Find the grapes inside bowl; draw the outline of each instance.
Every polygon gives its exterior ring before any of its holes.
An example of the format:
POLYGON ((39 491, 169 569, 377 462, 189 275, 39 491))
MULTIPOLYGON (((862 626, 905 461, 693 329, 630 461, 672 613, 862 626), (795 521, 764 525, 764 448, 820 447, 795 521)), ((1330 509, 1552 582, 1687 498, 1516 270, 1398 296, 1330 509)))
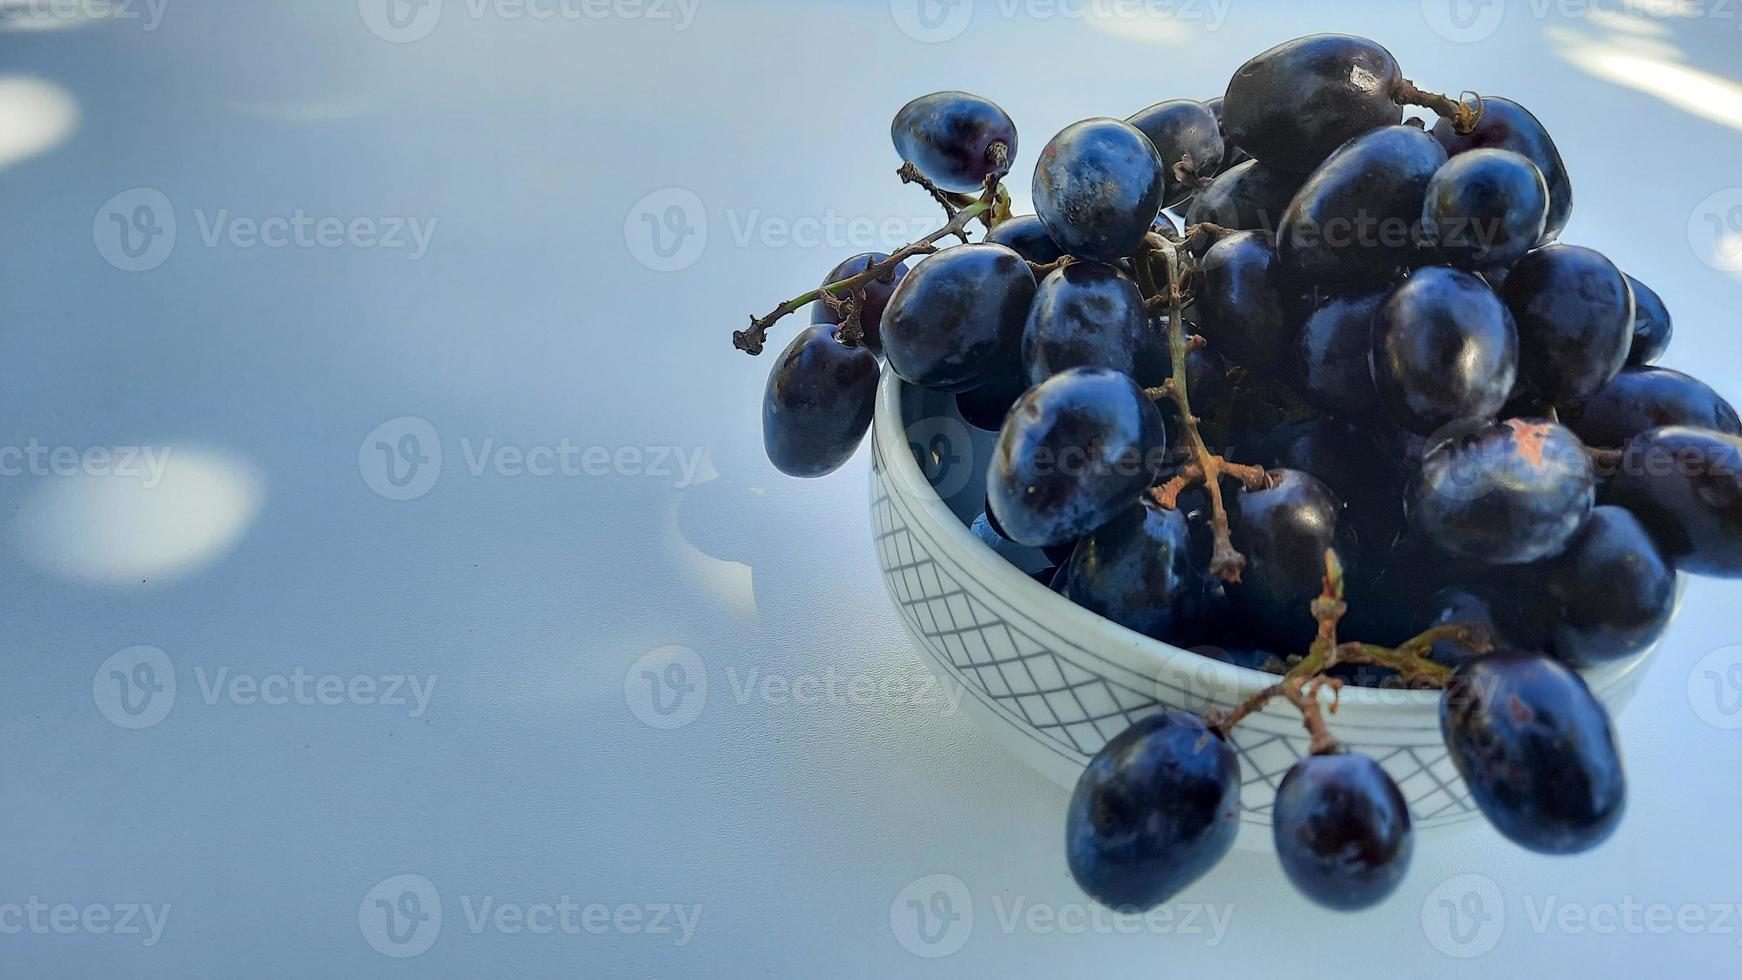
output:
MULTIPOLYGON (((885 585, 917 650, 963 699, 962 709, 991 739, 1060 786, 1073 788, 1096 753, 1133 723, 1162 709, 1229 712, 1282 679, 1257 668, 1252 654, 1204 644, 1191 649, 1164 643, 1108 621, 1055 593, 1024 568, 1051 569, 1052 563, 1041 550, 992 546, 974 533, 973 523, 984 509, 984 475, 998 435, 964 421, 953 396, 918 389, 887 373, 879 389, 873 437, 870 497, 875 546, 885 585)), ((1347 750, 1374 757, 1404 792, 1419 836, 1426 839, 1472 825, 1482 817, 1441 738, 1438 691, 1343 686, 1334 725, 1347 750)), ((1238 847, 1268 851, 1276 785, 1310 749, 1311 740, 1293 707, 1278 702, 1239 723, 1229 737, 1241 767, 1238 847)), ((1584 671, 1585 683, 1610 712, 1618 712, 1634 693, 1652 658, 1649 653, 1584 671)))
POLYGON ((1350 912, 1384 901, 1405 877, 1418 840, 1481 817, 1517 846, 1571 855, 1601 846, 1625 818, 1628 788, 1614 715, 1634 691, 1677 608, 1683 573, 1742 579, 1742 419, 1715 389, 1653 364, 1674 334, 1666 301, 1598 251, 1557 240, 1572 206, 1572 181, 1546 126, 1515 101, 1478 95, 1456 100, 1417 87, 1388 50, 1366 38, 1321 34, 1281 44, 1237 68, 1222 100, 1162 99, 1127 119, 1084 118, 1045 143, 1031 169, 1035 215, 1012 214, 1013 117, 983 97, 946 91, 911 102, 894 123, 901 181, 922 188, 949 216, 941 229, 899 249, 849 258, 826 281, 733 334, 737 348, 757 355, 775 324, 808 306, 816 325, 794 339, 771 371, 762 417, 771 460, 789 476, 827 476, 873 431, 872 519, 885 582, 910 635, 987 733, 1073 793, 1064 823, 1067 864, 1086 893, 1112 908, 1151 908, 1191 885, 1233 847, 1273 847, 1290 882, 1323 907, 1350 912))

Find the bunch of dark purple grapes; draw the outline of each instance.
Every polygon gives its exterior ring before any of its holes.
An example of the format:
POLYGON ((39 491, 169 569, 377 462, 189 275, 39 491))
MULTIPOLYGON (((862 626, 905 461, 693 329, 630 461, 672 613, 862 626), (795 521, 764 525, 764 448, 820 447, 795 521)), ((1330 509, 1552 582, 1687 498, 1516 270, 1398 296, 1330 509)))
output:
POLYGON ((1131 629, 1205 655, 1282 675, 1274 686, 1226 717, 1162 711, 1111 740, 1084 772, 1068 813, 1068 858, 1077 881, 1100 902, 1122 909, 1153 908, 1199 877, 1233 845, 1241 780, 1229 730, 1275 697, 1299 707, 1314 748, 1282 781, 1274 810, 1275 842, 1287 875, 1305 894, 1334 909, 1362 909, 1389 896, 1409 865, 1413 836, 1405 797, 1373 759, 1343 751, 1327 729, 1320 696, 1345 684, 1443 688, 1441 726, 1452 756, 1481 810, 1506 837, 1540 853, 1579 853, 1607 839, 1625 809, 1625 777, 1610 720, 1577 671, 1646 652, 1670 622, 1679 571, 1742 578, 1742 422, 1726 400, 1693 377, 1653 365, 1670 343, 1671 319, 1660 297, 1594 250, 1557 242, 1573 204, 1569 176, 1549 132, 1523 106, 1501 98, 1449 98, 1418 90, 1386 49, 1364 38, 1323 34, 1282 44, 1240 67, 1222 99, 1164 101, 1124 120, 1097 117, 1067 127, 1042 150, 1032 178, 1036 215, 1012 216, 1002 182, 1018 152, 1014 123, 992 102, 956 91, 925 96, 902 108, 892 127, 905 181, 921 185, 947 212, 945 228, 892 254, 859 255, 734 338, 753 354, 780 317, 812 305, 814 323, 781 354, 765 389, 764 430, 770 459, 789 475, 819 477, 843 465, 865 436, 883 363, 906 383, 953 394, 965 420, 999 432, 977 535, 1006 556, 1054 564, 1036 574, 1073 602, 1131 629), (1406 105, 1432 110, 1434 125, 1405 117, 1406 105))

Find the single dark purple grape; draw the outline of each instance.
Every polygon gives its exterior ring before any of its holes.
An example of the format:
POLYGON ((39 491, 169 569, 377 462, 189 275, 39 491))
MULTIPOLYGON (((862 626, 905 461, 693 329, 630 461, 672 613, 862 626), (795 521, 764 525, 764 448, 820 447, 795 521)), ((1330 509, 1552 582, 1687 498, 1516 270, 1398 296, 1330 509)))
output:
POLYGON ((1438 433, 1406 495, 1410 524, 1449 555, 1488 564, 1507 565, 1535 562, 1560 555, 1585 522, 1594 504, 1595 478, 1586 448, 1570 431, 1554 423, 1513 419, 1503 422, 1470 420, 1452 425, 1438 433))
POLYGON ((1568 667, 1542 655, 1497 655, 1479 659, 1459 670, 1441 702, 1441 728, 1452 758, 1479 808, 1497 830, 1517 844, 1541 854, 1572 854, 1595 848, 1610 836, 1624 813, 1627 793, 1624 770, 1609 716, 1579 676, 1568 667))
POLYGON ((1280 375, 1294 348, 1297 324, 1287 297, 1291 295, 1279 256, 1265 233, 1244 232, 1224 237, 1207 251, 1196 272, 1195 305, 1199 319, 1199 331, 1214 349, 1234 361, 1265 374, 1280 375))
POLYGON ((1309 604, 1322 593, 1326 551, 1334 549, 1347 561, 1357 552, 1353 535, 1342 521, 1344 505, 1324 483, 1309 474, 1290 470, 1272 470, 1269 488, 1255 491, 1242 488, 1233 495, 1230 510, 1232 543, 1248 561, 1240 581, 1227 587, 1236 614, 1245 618, 1255 635, 1286 650, 1303 649, 1317 632, 1309 604))
POLYGON ((999 106, 984 98, 957 91, 933 93, 911 101, 898 112, 892 125, 892 139, 899 155, 944 190, 961 193, 980 190, 987 176, 1001 169, 992 147, 1002 142, 1006 149, 1003 167, 1016 157, 1018 135, 1011 119, 999 106))
POLYGON ((1227 133, 1223 117, 1224 97, 1218 97, 1203 101, 1204 106, 1215 118, 1224 143, 1224 158, 1221 173, 1252 159, 1250 155, 1232 144, 1227 138, 1227 133))
POLYGON ((1287 773, 1277 791, 1273 815, 1273 838, 1282 866, 1294 886, 1317 903, 1334 910, 1355 911, 1376 905, 1394 892, 1408 870, 1413 851, 1413 833, 1407 803, 1397 785, 1371 757, 1358 754, 1313 755, 1300 760, 1287 773))
POLYGON ((1397 268, 1420 262, 1419 232, 1429 184, 1446 162, 1445 150, 1423 131, 1407 126, 1390 126, 1364 134, 1335 151, 1302 187, 1283 216, 1276 243, 1285 264, 1308 283, 1379 284, 1393 277, 1397 268))
POLYGON ((1344 621, 1348 637, 1395 647, 1419 635, 1428 625, 1428 610, 1434 605, 1436 593, 1471 583, 1494 583, 1508 568, 1480 564, 1447 555, 1419 532, 1407 531, 1381 544, 1361 548, 1355 572, 1346 578, 1349 611, 1344 621))
MULTIPOLYGON (((1479 587, 1452 586, 1435 593, 1427 602, 1415 631, 1417 635, 1440 626, 1461 626, 1471 633, 1473 639, 1480 639, 1497 648, 1503 641, 1503 635, 1497 624, 1495 610, 1501 603, 1499 596, 1490 590, 1479 587)), ((1484 656, 1465 643, 1448 639, 1435 642, 1430 646, 1429 659, 1444 666, 1456 669, 1484 656)))
POLYGON ((1734 408, 1706 384, 1681 372, 1659 367, 1626 367, 1581 407, 1563 412, 1563 422, 1589 446, 1617 449, 1625 447, 1634 437, 1650 429, 1672 426, 1686 426, 1708 429, 1732 435, 1742 435, 1742 420, 1734 408))
POLYGON ((1068 809, 1065 848, 1070 870, 1078 885, 1095 900, 1112 909, 1148 910, 1170 899, 1202 876, 1229 852, 1238 833, 1241 783, 1239 759, 1231 747, 1197 717, 1172 709, 1166 709, 1137 723, 1107 743, 1088 764, 1075 789, 1068 809))
POLYGON ((1199 101, 1186 99, 1177 99, 1153 105, 1126 119, 1151 141, 1160 158, 1166 183, 1164 206, 1171 207, 1190 199, 1196 191, 1196 184, 1179 181, 1172 169, 1189 158, 1189 166, 1196 175, 1204 178, 1213 177, 1221 168, 1224 152, 1224 144, 1219 122, 1214 114, 1199 101))
POLYGON ((1671 427, 1643 432, 1628 445, 1618 472, 1610 479, 1603 502, 1626 507, 1636 515, 1680 571, 1723 578, 1742 578, 1742 437, 1688 427, 1671 427))
POLYGON ((1656 642, 1671 621, 1677 594, 1676 572, 1638 519, 1624 508, 1609 506, 1595 508, 1589 521, 1547 573, 1549 591, 1558 604, 1558 615, 1553 619, 1551 649, 1556 657, 1575 666, 1593 666, 1639 654, 1656 642))
POLYGON ((1513 151, 1529 159, 1544 176, 1549 194, 1549 209, 1545 226, 1540 242, 1545 244, 1559 237, 1569 220, 1573 201, 1572 186, 1561 156, 1548 132, 1536 117, 1515 102, 1498 97, 1485 97, 1482 114, 1472 132, 1466 135, 1458 134, 1450 121, 1441 119, 1433 130, 1433 135, 1453 157, 1472 150, 1491 148, 1513 151))
POLYGON ((1403 80, 1397 61, 1387 50, 1368 39, 1344 35, 1322 34, 1292 40, 1258 55, 1236 71, 1224 98, 1223 119, 1229 142, 1270 166, 1302 172, 1313 171, 1344 143, 1377 128, 1400 124, 1404 112, 1393 98, 1403 80))
POLYGON ((1548 187, 1539 169, 1526 157, 1508 150, 1484 149, 1463 153, 1449 159, 1434 177, 1429 186, 1422 216, 1424 229, 1441 256, 1448 263, 1468 270, 1509 264, 1523 257, 1540 243, 1548 212, 1548 187))
MULTIPOLYGON (((859 313, 865 345, 880 358, 883 354, 881 334, 882 318, 896 287, 909 271, 906 263, 900 263, 891 273, 890 281, 874 280, 864 287, 865 298, 864 307, 859 313)), ((866 272, 872 265, 889 259, 887 254, 874 252, 855 256, 841 263, 825 277, 821 285, 827 285, 866 272)), ((812 323, 839 324, 843 318, 826 303, 818 299, 813 305, 812 323)))
POLYGON ((1275 232, 1294 197, 1304 182, 1306 175, 1270 167, 1257 161, 1249 160, 1226 170, 1193 198, 1186 217, 1187 225, 1212 224, 1230 229, 1275 232))
POLYGON ((1050 581, 1054 566, 1041 551, 1019 545, 1006 539, 993 524, 987 514, 981 513, 970 525, 970 531, 978 540, 1012 565, 1027 574, 1033 575, 1045 571, 1047 576, 1043 583, 1050 581))
MULTIPOLYGON (((1229 387, 1227 362, 1206 347, 1187 352, 1187 387, 1195 414, 1207 425, 1219 420, 1227 407, 1229 387)), ((1165 338, 1159 351, 1148 342, 1140 349, 1136 379, 1143 388, 1161 387, 1172 376, 1171 359, 1163 360, 1167 355, 1165 338)), ((1183 445, 1186 439, 1179 424, 1177 404, 1171 397, 1157 402, 1167 428, 1170 445, 1183 445)))
POLYGON ((872 423, 880 367, 875 356, 865 346, 847 347, 839 341, 837 326, 825 324, 808 327, 788 346, 774 365, 765 388, 763 419, 765 448, 770 461, 789 477, 816 478, 834 472, 852 457, 872 423))
POLYGON ((1627 280, 1608 258, 1592 250, 1576 246, 1550 245, 1519 260, 1506 281, 1504 299, 1512 311, 1519 334, 1521 377, 1536 394, 1560 406, 1574 406, 1591 397, 1625 365, 1634 335, 1635 301, 1627 280))
POLYGON ((1035 385, 1060 372, 1073 367, 1106 368, 1134 376, 1138 352, 1150 325, 1141 291, 1133 281, 1111 266, 1082 261, 1050 273, 1038 286, 1022 340, 1022 358, 1028 381, 1035 385))
POLYGON ((956 393, 955 398, 958 411, 969 425, 985 431, 996 432, 1001 429, 1010 410, 1018 399, 1029 389, 1026 373, 1021 367, 1019 353, 1009 356, 1010 365, 993 371, 981 385, 970 390, 956 393))
POLYGON ((1028 261, 1040 265, 1051 264, 1063 256, 1064 252, 1052 238, 1037 215, 1019 215, 1000 222, 986 236, 985 241, 1009 247, 1028 261))
POLYGON ((1027 262, 1008 248, 991 244, 971 244, 946 249, 923 259, 897 287, 883 318, 884 347, 891 369, 903 380, 922 387, 946 391, 965 391, 985 383, 996 369, 1008 363, 1017 350, 1036 286, 1027 262))
POLYGON ((986 528, 1002 541, 1015 543, 1013 539, 1003 530, 994 513, 992 513, 989 500, 988 499, 980 516, 985 519, 986 528))
POLYGON ((1200 611, 1204 576, 1194 568, 1190 554, 1190 532, 1185 514, 1144 501, 1135 504, 1078 543, 1072 559, 1067 597, 1080 606, 1118 624, 1160 640, 1177 643, 1194 625, 1200 611))
MULTIPOLYGON (((1187 351, 1187 388, 1195 408, 1201 415, 1211 411, 1227 394, 1227 365, 1221 357, 1207 348, 1201 347, 1187 351)), ((1145 388, 1161 386, 1174 373, 1166 317, 1151 317, 1138 349, 1134 378, 1145 388)), ((1196 327, 1187 323, 1187 334, 1196 333, 1196 327)), ((1163 402, 1164 411, 1172 399, 1163 402)))
MULTIPOLYGON (((1263 463, 1266 467, 1296 470, 1310 474, 1328 487, 1345 506, 1341 521, 1353 529, 1362 548, 1388 546, 1404 529, 1402 494, 1406 477, 1396 461, 1381 453, 1366 430, 1336 419, 1322 418, 1308 421, 1281 434, 1274 451, 1267 453, 1263 463)), ((1350 565, 1361 564, 1355 556, 1343 556, 1350 565)))
POLYGON ((1393 423, 1425 436, 1458 419, 1491 418, 1507 404, 1515 385, 1519 360, 1519 338, 1509 309, 1478 276, 1461 270, 1440 266, 1422 269, 1397 288, 1375 312, 1372 335, 1372 379, 1393 423))
POLYGON ((1655 363, 1667 350, 1673 336, 1673 320, 1662 298, 1652 288, 1628 274, 1627 279, 1634 292, 1636 304, 1635 331, 1628 359, 1629 365, 1647 365, 1655 363))
POLYGON ((1161 210, 1165 185, 1162 163, 1155 148, 1139 129, 1119 120, 1100 118, 1075 123, 1058 134, 1040 154, 1032 187, 1037 213, 1055 242, 1075 257, 1111 264, 1136 252, 1161 210))
POLYGON ((1361 421, 1372 419, 1379 403, 1370 365, 1374 314, 1390 293, 1385 289, 1370 289, 1339 293, 1323 301, 1306 317, 1299 340, 1301 393, 1314 408, 1343 419, 1361 421))
POLYGON ((1006 533, 1019 542, 1040 548, 1073 542, 1118 516, 1150 485, 1166 461, 1166 434, 1157 408, 1129 376, 1115 371, 1077 368, 1054 376, 1024 395, 1010 412, 998 439, 988 475, 989 507, 1006 533))

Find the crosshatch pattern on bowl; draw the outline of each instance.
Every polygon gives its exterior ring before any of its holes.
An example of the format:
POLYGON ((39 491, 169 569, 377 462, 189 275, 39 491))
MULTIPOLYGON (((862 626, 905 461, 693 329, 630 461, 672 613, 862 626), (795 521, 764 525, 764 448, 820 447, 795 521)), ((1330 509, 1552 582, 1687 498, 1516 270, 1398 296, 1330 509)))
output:
MULTIPOLYGON (((889 492, 881 447, 873 447, 872 522, 878 559, 888 590, 910 635, 940 670, 1016 730, 1077 766, 1085 766, 1093 754, 1120 731, 1164 706, 1196 711, 1210 706, 1231 709, 1235 704, 1182 688, 1159 676, 1145 677, 1103 659, 1021 615, 1013 606, 992 609, 992 586, 979 581, 930 536, 899 493, 889 492)), ((1397 779, 1418 826, 1453 824, 1473 818, 1478 813, 1435 731, 1432 740, 1400 745, 1410 733, 1391 726, 1371 729, 1382 740, 1368 743, 1345 725, 1338 729, 1352 747, 1369 753, 1397 779)), ((1266 711, 1236 729, 1232 741, 1242 761, 1242 821, 1267 825, 1276 790, 1287 771, 1306 753, 1309 742, 1297 719, 1266 711)))

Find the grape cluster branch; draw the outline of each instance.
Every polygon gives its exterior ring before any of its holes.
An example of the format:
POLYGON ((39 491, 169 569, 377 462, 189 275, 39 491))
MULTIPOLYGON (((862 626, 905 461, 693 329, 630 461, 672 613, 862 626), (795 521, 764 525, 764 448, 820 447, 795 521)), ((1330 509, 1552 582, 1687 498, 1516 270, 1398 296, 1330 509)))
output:
MULTIPOLYGON (((1202 436, 1199 419, 1192 409, 1187 380, 1187 360, 1197 338, 1187 338, 1183 313, 1184 296, 1182 288, 1187 272, 1180 245, 1157 233, 1146 237, 1144 250, 1133 262, 1142 286, 1152 297, 1164 296, 1167 302, 1166 325, 1173 375, 1165 390, 1175 403, 1192 462, 1182 474, 1188 485, 1201 479, 1210 497, 1213 550, 1210 565, 1210 574, 1232 584, 1240 581, 1247 561, 1232 544, 1231 526, 1221 486, 1222 475, 1239 476, 1249 489, 1262 489, 1270 484, 1265 473, 1243 468, 1237 473, 1226 460, 1212 452, 1202 436), (1168 271, 1165 292, 1155 280, 1149 259, 1158 255, 1168 271)), ((1158 502, 1176 501, 1184 487, 1168 484, 1155 495, 1158 502)))
MULTIPOLYGON (((1009 198, 1001 183, 1011 163, 1008 146, 999 140, 988 148, 987 157, 995 169, 986 177, 981 195, 964 204, 962 197, 941 190, 911 163, 905 163, 897 172, 903 183, 917 183, 942 206, 949 218, 945 226, 918 240, 903 246, 881 261, 873 262, 861 273, 820 287, 784 302, 764 317, 752 316, 750 328, 732 333, 734 347, 752 356, 760 355, 765 347, 768 329, 782 319, 826 295, 859 294, 872 282, 892 283, 895 270, 907 259, 936 253, 943 239, 958 237, 965 243, 971 241, 966 231, 975 218, 981 218, 990 231, 1009 211, 1009 198)), ((857 342, 858 330, 851 335, 843 332, 842 340, 857 342)))
POLYGON ((1337 691, 1339 684, 1324 675, 1340 664, 1377 666, 1396 670, 1406 685, 1443 690, 1452 679, 1453 670, 1429 658, 1435 643, 1455 641, 1479 655, 1493 652, 1492 638, 1480 630, 1456 623, 1432 628, 1394 649, 1356 642, 1340 642, 1337 627, 1346 612, 1344 570, 1335 551, 1327 551, 1322 594, 1311 606, 1318 628, 1317 636, 1308 654, 1295 664, 1279 683, 1255 694, 1228 714, 1212 713, 1211 724, 1226 738, 1240 721, 1262 710, 1277 697, 1284 697, 1302 711, 1304 723, 1313 737, 1313 754, 1336 751, 1337 742, 1330 734, 1316 695, 1325 684, 1337 691))
POLYGON ((909 258, 936 253, 939 242, 948 237, 964 235, 971 220, 993 208, 995 192, 989 191, 974 203, 956 212, 945 226, 917 241, 903 246, 882 261, 871 263, 865 271, 800 295, 784 302, 764 317, 752 317, 748 330, 734 331, 733 345, 751 356, 759 355, 765 347, 768 329, 785 317, 804 308, 818 299, 822 293, 840 294, 862 289, 874 281, 890 282, 897 267, 909 258))
POLYGON ((1422 90, 1409 80, 1405 79, 1401 83, 1394 99, 1400 105, 1411 105, 1429 109, 1450 122, 1458 135, 1466 136, 1473 132, 1485 113, 1485 101, 1479 93, 1471 92, 1462 93, 1471 98, 1455 100, 1445 95, 1422 90))

